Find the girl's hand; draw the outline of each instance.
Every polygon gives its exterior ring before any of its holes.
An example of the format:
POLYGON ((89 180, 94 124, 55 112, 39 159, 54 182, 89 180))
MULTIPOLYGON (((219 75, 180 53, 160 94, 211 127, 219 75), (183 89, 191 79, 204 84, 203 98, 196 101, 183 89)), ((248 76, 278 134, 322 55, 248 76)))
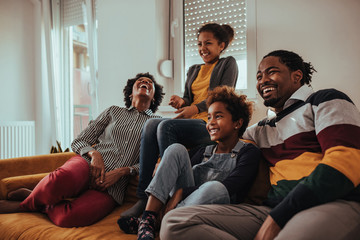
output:
POLYGON ((130 171, 128 167, 121 167, 123 168, 118 168, 111 171, 105 173, 105 181, 101 183, 99 178, 97 179, 96 179, 94 188, 97 190, 102 191, 104 191, 111 186, 117 182, 120 178, 124 176, 129 175, 130 171))
POLYGON ((186 119, 190 118, 199 112, 198 108, 194 105, 192 105, 190 106, 185 107, 178 109, 179 110, 175 111, 175 114, 179 114, 173 119, 186 119))
POLYGON ((169 105, 177 109, 181 108, 185 103, 184 99, 183 99, 180 97, 176 95, 172 95, 174 96, 171 96, 169 103, 169 105))
POLYGON ((105 170, 104 163, 103 159, 101 155, 98 151, 94 150, 89 152, 88 151, 88 156, 92 157, 91 158, 90 169, 90 184, 92 185, 94 184, 96 179, 99 179, 99 182, 104 182, 105 178, 105 170))

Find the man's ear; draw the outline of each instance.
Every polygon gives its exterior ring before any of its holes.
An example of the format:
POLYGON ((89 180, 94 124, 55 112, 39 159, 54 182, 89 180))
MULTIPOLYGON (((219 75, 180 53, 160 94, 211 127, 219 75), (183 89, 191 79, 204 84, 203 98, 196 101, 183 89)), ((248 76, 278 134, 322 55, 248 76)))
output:
POLYGON ((303 74, 301 70, 295 70, 297 71, 293 71, 291 74, 294 81, 294 83, 300 83, 301 79, 302 81, 303 75, 303 74))

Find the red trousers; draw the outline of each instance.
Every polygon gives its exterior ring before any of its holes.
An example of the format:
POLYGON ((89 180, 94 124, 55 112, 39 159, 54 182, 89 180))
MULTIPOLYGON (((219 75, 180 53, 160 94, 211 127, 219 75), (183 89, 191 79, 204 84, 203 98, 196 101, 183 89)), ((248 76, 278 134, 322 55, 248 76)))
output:
POLYGON ((40 181, 29 196, 19 206, 25 211, 41 211, 47 214, 53 223, 61 227, 78 227, 90 225, 98 221, 110 213, 115 207, 117 203, 107 192, 102 192, 95 190, 89 189, 89 164, 80 156, 74 156, 63 165, 51 173, 40 181))

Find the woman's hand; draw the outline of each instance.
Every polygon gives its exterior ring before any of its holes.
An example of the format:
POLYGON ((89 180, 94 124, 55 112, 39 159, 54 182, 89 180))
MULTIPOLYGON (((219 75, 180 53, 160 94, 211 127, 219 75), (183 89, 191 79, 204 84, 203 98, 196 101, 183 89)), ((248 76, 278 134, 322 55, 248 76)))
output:
POLYGON ((275 238, 279 233, 281 230, 281 229, 278 225, 273 219, 270 215, 265 219, 265 220, 258 232, 254 239, 255 240, 271 240, 275 238))
POLYGON ((93 185, 94 185, 96 179, 99 179, 99 182, 104 182, 105 178, 105 170, 104 163, 103 159, 101 155, 98 151, 94 150, 89 152, 88 151, 88 156, 92 157, 91 158, 90 169, 90 184, 93 185))
POLYGON ((183 99, 180 97, 176 95, 172 95, 169 102, 169 105, 177 109, 181 108, 185 103, 184 99, 183 99))
POLYGON ((99 178, 95 180, 95 184, 94 188, 97 190, 102 191, 104 191, 111 186, 117 182, 122 177, 130 174, 130 169, 127 167, 121 167, 123 168, 118 168, 111 171, 105 173, 105 181, 104 181, 101 183, 99 178))
POLYGON ((179 110, 175 111, 175 114, 179 114, 173 119, 186 119, 190 118, 196 114, 199 113, 197 106, 193 105, 185 107, 178 109, 179 110))

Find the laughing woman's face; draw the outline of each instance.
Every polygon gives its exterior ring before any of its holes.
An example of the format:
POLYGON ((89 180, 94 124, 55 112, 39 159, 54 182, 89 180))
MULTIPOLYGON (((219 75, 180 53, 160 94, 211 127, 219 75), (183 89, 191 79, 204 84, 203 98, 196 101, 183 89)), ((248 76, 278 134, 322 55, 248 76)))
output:
POLYGON ((139 77, 141 78, 137 79, 133 86, 132 95, 133 96, 137 95, 138 96, 147 96, 151 101, 154 97, 155 91, 155 86, 153 82, 150 78, 144 77, 139 77))

